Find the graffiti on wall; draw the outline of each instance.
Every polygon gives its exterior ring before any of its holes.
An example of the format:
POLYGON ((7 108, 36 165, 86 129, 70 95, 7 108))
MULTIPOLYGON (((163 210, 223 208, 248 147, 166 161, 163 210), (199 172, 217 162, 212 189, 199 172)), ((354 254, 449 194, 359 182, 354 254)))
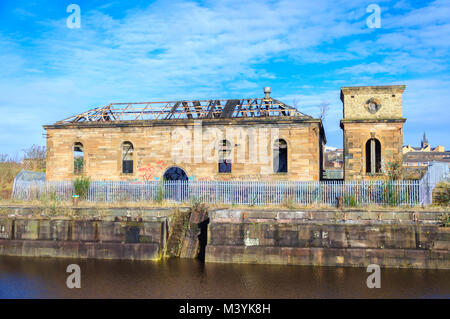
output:
POLYGON ((166 163, 162 160, 159 160, 154 163, 150 163, 143 167, 138 168, 139 175, 142 180, 146 182, 152 181, 154 180, 158 181, 162 175, 165 169, 167 168, 168 164, 166 163))

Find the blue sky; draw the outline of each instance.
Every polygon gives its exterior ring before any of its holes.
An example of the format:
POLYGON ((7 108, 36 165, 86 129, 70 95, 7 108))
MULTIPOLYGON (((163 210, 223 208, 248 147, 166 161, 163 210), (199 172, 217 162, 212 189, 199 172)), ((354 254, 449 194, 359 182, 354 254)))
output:
POLYGON ((240 1, 136 1, 131 4, 127 1, 90 0, 86 1, 14 1, 0 0, 0 153, 16 155, 32 144, 44 145, 42 124, 49 124, 86 110, 113 102, 121 102, 219 98, 262 97, 264 86, 272 86, 272 96, 290 105, 295 103, 299 110, 310 115, 318 115, 320 103, 329 103, 329 110, 324 123, 329 146, 342 146, 342 135, 338 122, 342 116, 342 105, 338 95, 342 86, 406 84, 402 109, 406 118, 404 144, 418 145, 425 130, 431 145, 443 145, 450 150, 449 133, 450 69, 450 1, 356 1, 350 0, 240 1), (77 3, 81 9, 81 29, 67 28, 67 5, 77 3), (368 28, 366 7, 373 2, 381 7, 381 28, 368 28))

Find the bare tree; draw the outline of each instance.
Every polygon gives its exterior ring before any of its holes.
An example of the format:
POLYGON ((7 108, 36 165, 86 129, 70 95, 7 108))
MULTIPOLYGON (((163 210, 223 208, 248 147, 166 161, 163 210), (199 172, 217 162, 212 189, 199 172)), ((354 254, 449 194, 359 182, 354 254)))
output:
POLYGON ((292 104, 293 107, 298 110, 297 105, 298 107, 298 102, 296 98, 294 98, 292 104))
POLYGON ((37 170, 41 170, 45 169, 46 155, 46 150, 45 146, 32 145, 32 146, 28 148, 23 150, 24 154, 24 157, 23 162, 26 169, 37 170))
POLYGON ((318 106, 319 110, 319 118, 323 121, 325 118, 328 112, 329 108, 329 103, 323 102, 318 106))

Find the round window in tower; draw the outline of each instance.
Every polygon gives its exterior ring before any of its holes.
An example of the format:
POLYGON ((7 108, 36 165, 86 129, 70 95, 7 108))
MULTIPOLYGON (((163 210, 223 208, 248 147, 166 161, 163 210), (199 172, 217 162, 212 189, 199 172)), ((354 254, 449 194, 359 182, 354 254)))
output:
POLYGON ((370 98, 366 103, 366 108, 371 114, 375 114, 381 107, 381 104, 379 100, 375 98, 370 98))

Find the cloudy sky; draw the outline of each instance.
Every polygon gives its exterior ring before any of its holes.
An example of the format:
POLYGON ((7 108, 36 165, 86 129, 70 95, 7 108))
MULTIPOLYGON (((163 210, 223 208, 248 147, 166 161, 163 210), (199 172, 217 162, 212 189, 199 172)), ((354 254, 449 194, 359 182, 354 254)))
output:
POLYGON ((319 104, 329 104, 329 111, 324 122, 329 146, 342 146, 342 133, 338 125, 343 111, 338 95, 342 86, 406 84, 402 109, 406 118, 404 144, 418 145, 425 130, 432 145, 443 145, 450 150, 449 132, 450 70, 450 0, 424 1, 363 1, 349 0, 241 1, 135 1, 133 6, 127 1, 89 0, 26 1, 1 0, 0 5, 0 153, 18 154, 32 144, 45 145, 43 126, 92 108, 115 102, 149 101, 191 99, 263 97, 263 86, 272 86, 272 96, 310 115, 319 115, 319 104), (66 21, 70 14, 65 10, 73 2, 81 8, 81 28, 68 28, 66 21), (372 13, 366 9, 372 3, 381 7, 381 28, 369 28, 366 20, 372 13))

